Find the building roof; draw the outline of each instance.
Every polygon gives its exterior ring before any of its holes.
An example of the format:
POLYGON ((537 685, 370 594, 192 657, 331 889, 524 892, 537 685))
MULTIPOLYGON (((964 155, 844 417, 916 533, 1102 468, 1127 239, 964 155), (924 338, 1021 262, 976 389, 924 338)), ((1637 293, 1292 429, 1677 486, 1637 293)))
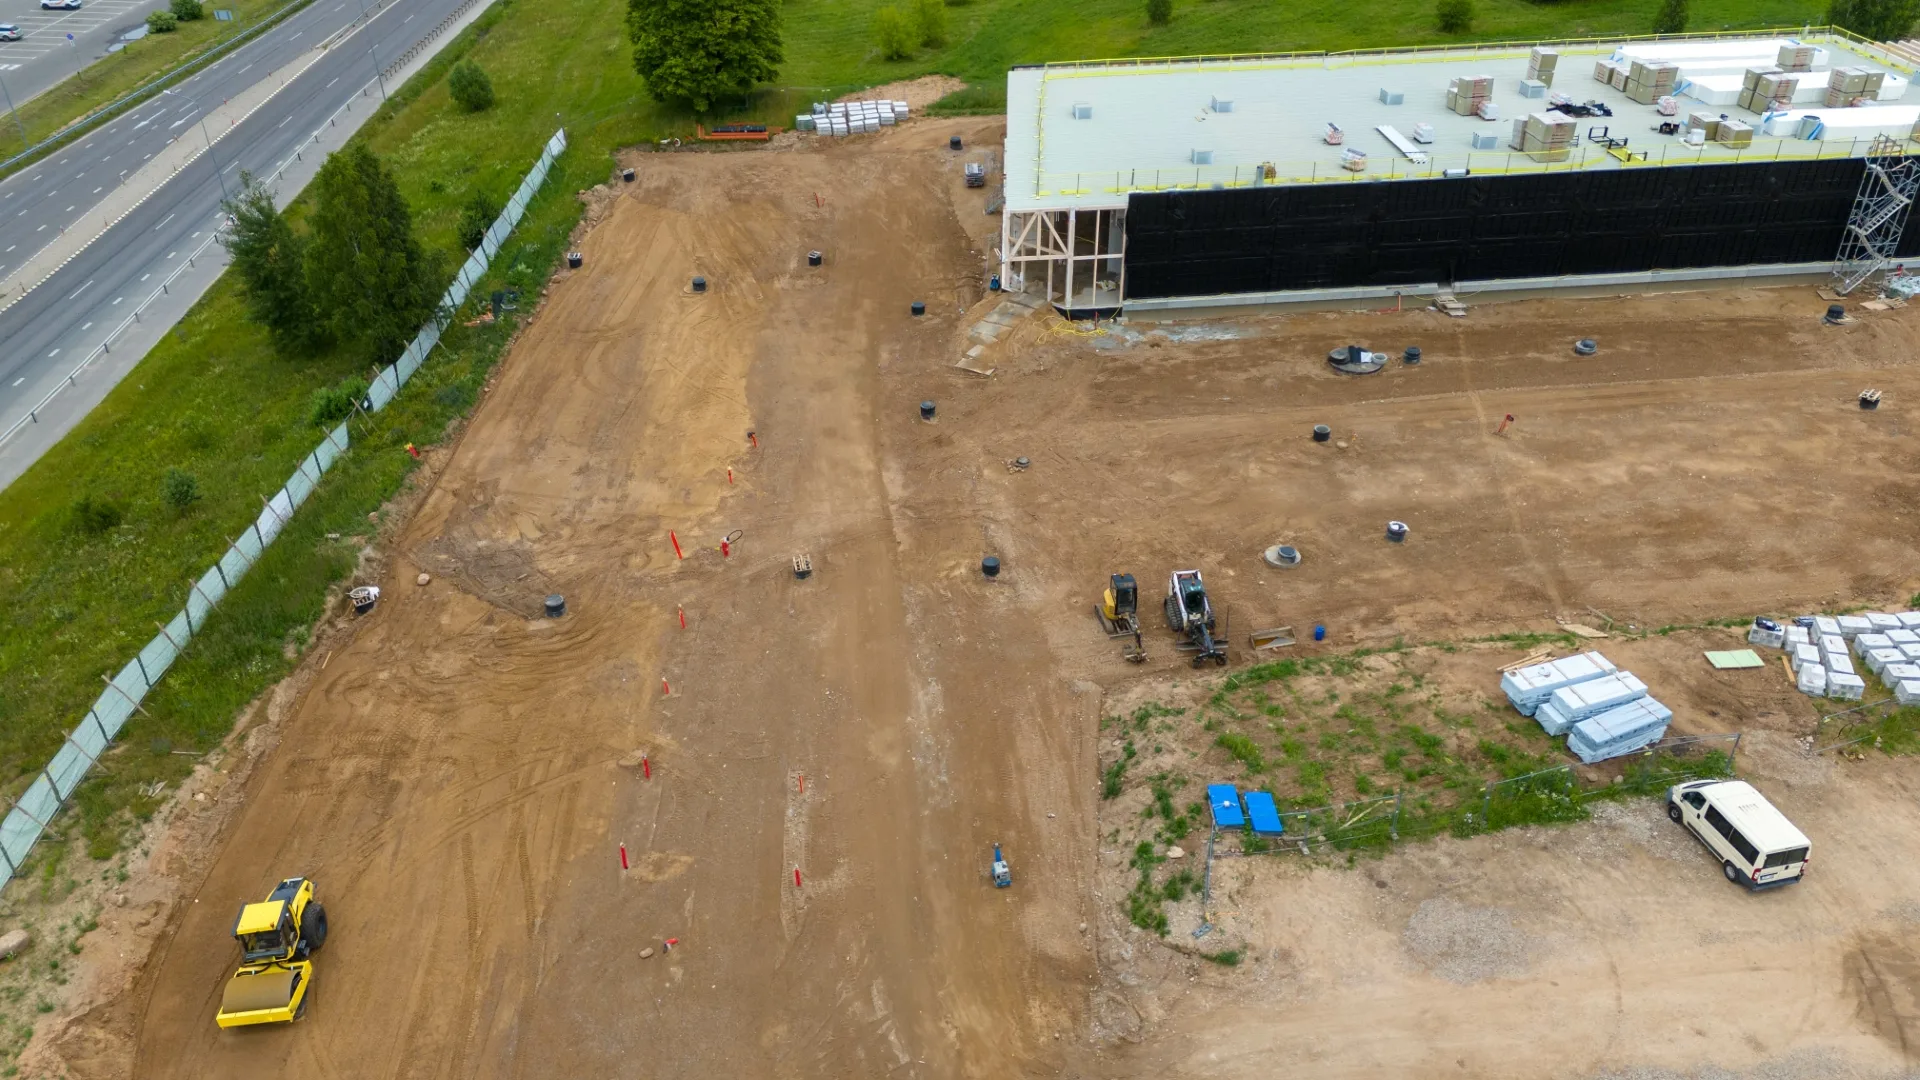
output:
POLYGON ((1559 58, 1548 94, 1566 94, 1578 105, 1598 101, 1614 115, 1576 119, 1576 141, 1566 162, 1542 162, 1509 147, 1515 118, 1550 109, 1550 100, 1524 95, 1530 43, 1390 52, 1104 61, 1017 68, 1009 72, 1005 199, 1010 210, 1122 206, 1128 192, 1417 178, 1463 167, 1479 174, 1861 155, 1881 132, 1907 139, 1920 117, 1920 89, 1909 92, 1914 63, 1882 48, 1823 32, 1799 37, 1777 34, 1707 39, 1554 43, 1559 58), (1781 45, 1801 42, 1821 49, 1791 111, 1771 124, 1736 103, 1746 67, 1772 66, 1781 45), (1669 118, 1593 77, 1597 61, 1635 58, 1677 63, 1679 115, 1669 118), (1653 130, 1664 119, 1684 122, 1694 110, 1744 120, 1754 126, 1752 146, 1741 151, 1711 141, 1699 148, 1653 130), (1881 100, 1863 109, 1825 109, 1823 98, 1829 70, 1850 65, 1886 73, 1881 100), (1445 106, 1450 79, 1491 75, 1498 120, 1457 115, 1445 106), (1409 137, 1422 121, 1433 126, 1432 144, 1414 145, 1428 160, 1417 164, 1376 129, 1384 124, 1409 137), (1647 159, 1624 163, 1588 137, 1602 127, 1647 159), (1356 174, 1340 167, 1347 147, 1366 152, 1368 168, 1356 174), (1800 115, 1817 114, 1827 122, 1813 139, 1800 137, 1800 115), (1324 138, 1329 122, 1345 129, 1344 145, 1328 145, 1324 138), (1474 134, 1495 137, 1497 149, 1474 150, 1474 134), (1384 102, 1382 92, 1404 95, 1400 105, 1384 102), (1195 151, 1211 152, 1211 164, 1197 164, 1195 151), (1262 165, 1273 165, 1273 179, 1261 179, 1262 165))

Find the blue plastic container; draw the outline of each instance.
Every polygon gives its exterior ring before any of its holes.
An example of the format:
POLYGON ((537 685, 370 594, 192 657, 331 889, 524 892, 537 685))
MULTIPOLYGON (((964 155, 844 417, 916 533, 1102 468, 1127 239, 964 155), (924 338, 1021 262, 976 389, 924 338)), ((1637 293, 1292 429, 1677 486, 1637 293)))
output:
POLYGON ((1323 624, 1316 624, 1313 633, 1313 638, 1316 642, 1320 641, 1324 641, 1326 632, 1323 624))

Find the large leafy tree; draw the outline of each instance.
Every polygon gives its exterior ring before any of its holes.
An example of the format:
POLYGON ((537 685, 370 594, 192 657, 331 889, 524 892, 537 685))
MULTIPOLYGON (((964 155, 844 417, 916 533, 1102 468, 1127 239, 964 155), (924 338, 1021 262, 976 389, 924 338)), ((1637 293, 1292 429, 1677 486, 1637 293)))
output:
POLYGON ((410 213, 389 170, 370 150, 356 142, 330 156, 315 178, 315 202, 305 263, 307 283, 320 318, 339 342, 381 363, 397 355, 436 306, 435 269, 413 234, 410 213))
POLYGON ((233 222, 225 242, 239 276, 250 319, 266 328, 277 350, 286 353, 307 352, 324 342, 325 331, 318 320, 307 286, 304 263, 306 244, 274 204, 271 194, 255 177, 242 172, 240 192, 224 205, 233 222))
POLYGON ((1829 24, 1842 27, 1870 40, 1889 41, 1905 39, 1920 17, 1920 0, 1831 0, 1828 16, 1829 24))
POLYGON ((773 79, 783 58, 778 0, 628 0, 627 24, 636 71, 646 80, 650 94, 658 100, 681 102, 705 113, 719 95, 743 92, 756 83, 773 79))

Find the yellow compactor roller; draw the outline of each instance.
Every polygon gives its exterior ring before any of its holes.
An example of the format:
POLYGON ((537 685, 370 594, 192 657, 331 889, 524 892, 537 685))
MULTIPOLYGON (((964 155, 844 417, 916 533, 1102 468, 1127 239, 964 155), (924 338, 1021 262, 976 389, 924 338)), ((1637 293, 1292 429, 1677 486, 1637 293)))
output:
POLYGON ((306 878, 294 878, 281 881, 264 901, 243 906, 233 931, 243 950, 243 962, 227 984, 216 1019, 221 1028, 295 1020, 304 1013, 312 976, 311 956, 323 945, 327 934, 327 915, 315 896, 314 884, 306 878))

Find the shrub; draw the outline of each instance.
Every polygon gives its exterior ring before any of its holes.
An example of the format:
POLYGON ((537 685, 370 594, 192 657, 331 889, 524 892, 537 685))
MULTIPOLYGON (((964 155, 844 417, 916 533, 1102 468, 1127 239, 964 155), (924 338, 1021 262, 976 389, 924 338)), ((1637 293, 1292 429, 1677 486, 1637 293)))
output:
POLYGON ((157 10, 148 14, 146 19, 149 30, 155 33, 166 33, 176 31, 179 19, 171 10, 157 10))
POLYGON ((117 505, 105 499, 84 495, 72 504, 71 511, 73 524, 81 532, 92 535, 102 534, 118 526, 123 520, 123 512, 117 505))
POLYGON ((349 416, 368 389, 368 384, 364 379, 352 378, 332 387, 317 388, 310 399, 310 422, 317 426, 329 426, 349 416))
POLYGON ((170 11, 178 21, 183 22, 198 20, 204 18, 204 7, 200 0, 170 0, 170 11))
POLYGON ((201 498, 196 477, 191 473, 171 466, 164 475, 162 486, 162 492, 165 502, 177 511, 185 511, 201 498))
POLYGON ((1257 773, 1262 772, 1266 766, 1263 755, 1257 745, 1246 735, 1226 731, 1217 737, 1216 743, 1244 765, 1250 772, 1257 773))
POLYGON ((1679 34, 1685 32, 1689 17, 1687 0, 1664 0, 1656 14, 1652 29, 1655 34, 1679 34))
POLYGON ((457 232, 462 249, 470 252, 479 247, 484 239, 486 232, 498 217, 502 208, 498 201, 485 191, 476 190, 464 206, 457 228, 457 232))
POLYGON ((469 59, 455 65, 448 77, 449 92, 454 101, 466 112, 482 112, 492 106, 495 99, 490 80, 480 66, 469 59))
POLYGON ((918 0, 915 14, 920 44, 930 48, 937 48, 947 44, 949 23, 945 0, 918 0))
POLYGON ((1146 11, 1148 20, 1152 25, 1159 26, 1167 25, 1171 21, 1173 9, 1171 0, 1147 0, 1146 11))
POLYGON ((1472 27, 1474 13, 1472 0, 1438 0, 1436 7, 1436 15, 1438 27, 1443 33, 1458 34, 1469 32, 1472 27))
POLYGON ((879 8, 874 14, 872 28, 875 40, 883 59, 893 61, 909 59, 913 53, 913 34, 906 18, 897 8, 890 5, 879 8))

